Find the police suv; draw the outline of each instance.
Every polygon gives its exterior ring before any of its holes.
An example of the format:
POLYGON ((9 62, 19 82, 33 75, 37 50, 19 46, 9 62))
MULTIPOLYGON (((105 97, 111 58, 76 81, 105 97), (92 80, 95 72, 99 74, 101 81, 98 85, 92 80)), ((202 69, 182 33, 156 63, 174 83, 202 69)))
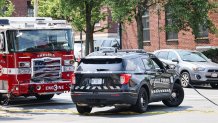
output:
POLYGON ((180 85, 180 80, 178 76, 173 69, 170 69, 168 65, 164 65, 157 57, 142 50, 124 50, 112 52, 110 51, 95 52, 86 57, 87 58, 82 59, 74 75, 73 74, 74 83, 71 89, 71 96, 73 101, 76 105, 77 110, 81 114, 90 113, 93 107, 114 106, 129 106, 132 110, 136 112, 141 113, 145 112, 148 106, 148 103, 162 101, 166 106, 173 107, 179 106, 182 102, 184 97, 184 93, 183 89, 180 85))

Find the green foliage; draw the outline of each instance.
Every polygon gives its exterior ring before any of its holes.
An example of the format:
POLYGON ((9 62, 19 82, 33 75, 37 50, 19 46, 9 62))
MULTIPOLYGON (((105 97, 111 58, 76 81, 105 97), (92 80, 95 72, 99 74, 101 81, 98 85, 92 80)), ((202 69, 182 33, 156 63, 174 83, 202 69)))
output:
POLYGON ((91 24, 94 28, 95 23, 99 22, 99 21, 104 19, 106 16, 106 14, 101 12, 101 10, 104 4, 104 0, 69 0, 60 0, 61 2, 61 4, 64 16, 66 17, 66 19, 72 22, 72 24, 76 29, 81 31, 81 30, 85 31, 86 21, 90 21, 91 24), (90 11, 91 15, 91 20, 86 20, 87 10, 90 11))
POLYGON ((76 30, 81 31, 81 30, 85 31, 86 19, 85 20, 86 14, 86 9, 85 2, 91 2, 91 3, 93 6, 91 11, 92 15, 91 16, 92 19, 90 20, 92 25, 93 25, 101 20, 105 18, 106 14, 101 12, 101 8, 103 5, 103 1, 101 0, 60 0, 39 0, 39 10, 38 14, 39 16, 56 18, 57 19, 65 19, 69 21, 73 26, 76 30))
POLYGON ((0 17, 6 17, 11 16, 14 10, 14 6, 10 0, 0 0, 0 17))
POLYGON ((218 63, 218 49, 209 49, 209 50, 202 52, 202 53, 214 62, 218 63))
POLYGON ((136 9, 137 1, 133 0, 106 0, 106 4, 111 8, 112 8, 112 17, 115 22, 123 22, 127 21, 131 22, 133 17, 134 17, 134 10, 136 9))
POLYGON ((169 27, 169 24, 166 28, 167 31, 173 31, 178 32, 181 30, 190 31, 191 28, 194 35, 198 35, 199 33, 199 26, 203 26, 203 28, 208 29, 209 29, 211 33, 215 33, 216 31, 216 29, 214 25, 208 16, 209 11, 210 11, 218 7, 217 4, 217 3, 208 2, 207 0, 169 0, 167 4, 166 3, 166 7, 170 12, 171 14, 169 15, 172 19, 174 23, 171 25, 169 27))
MULTIPOLYGON (((62 13, 62 8, 60 4, 60 0, 39 0, 38 3, 39 1, 38 6, 39 7, 38 10, 39 8, 38 15, 38 16, 45 17, 51 17, 57 19, 61 19, 63 18, 62 13)), ((35 0, 31 0, 33 1, 35 0)))

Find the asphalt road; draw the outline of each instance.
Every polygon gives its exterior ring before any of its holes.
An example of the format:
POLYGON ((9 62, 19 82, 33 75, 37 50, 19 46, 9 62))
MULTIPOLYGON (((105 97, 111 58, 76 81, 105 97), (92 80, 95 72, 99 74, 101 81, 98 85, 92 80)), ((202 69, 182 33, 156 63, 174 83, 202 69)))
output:
MULTIPOLYGON (((127 109, 116 109, 113 107, 98 108, 94 108, 90 115, 80 115, 78 114, 74 104, 72 103, 69 92, 61 95, 56 95, 52 100, 48 101, 37 101, 34 97, 28 98, 18 98, 11 102, 9 106, 0 107, 0 123, 54 123, 68 122, 71 123, 119 123, 137 123, 141 122, 152 123, 156 122, 159 123, 196 123, 206 123, 204 122, 213 123, 218 123, 218 107, 208 101, 199 95, 193 90, 193 89, 189 88, 185 90, 185 98, 183 103, 179 107, 173 108, 168 107, 164 106, 161 102, 149 104, 148 111, 142 114, 137 114, 127 109)), ((203 94, 218 104, 218 90, 207 87, 198 87, 198 90, 203 94)))

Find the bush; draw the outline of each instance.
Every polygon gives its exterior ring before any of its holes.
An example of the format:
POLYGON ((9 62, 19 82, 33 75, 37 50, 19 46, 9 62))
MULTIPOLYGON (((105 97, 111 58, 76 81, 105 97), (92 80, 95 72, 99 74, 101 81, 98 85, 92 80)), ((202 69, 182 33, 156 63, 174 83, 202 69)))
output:
POLYGON ((202 52, 202 53, 214 62, 218 63, 218 49, 209 49, 209 50, 202 52))

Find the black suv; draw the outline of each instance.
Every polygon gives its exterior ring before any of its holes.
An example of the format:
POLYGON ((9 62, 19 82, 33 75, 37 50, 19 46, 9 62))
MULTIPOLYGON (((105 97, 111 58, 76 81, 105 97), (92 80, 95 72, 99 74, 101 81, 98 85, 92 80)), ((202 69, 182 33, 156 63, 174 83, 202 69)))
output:
POLYGON ((75 81, 71 89, 71 96, 73 101, 76 105, 77 110, 80 114, 91 113, 92 107, 96 106, 100 107, 107 106, 129 106, 135 111, 141 113, 145 112, 149 103, 152 102, 162 101, 166 105, 172 107, 179 106, 182 102, 184 97, 184 93, 183 89, 180 85, 180 81, 179 77, 173 69, 169 69, 168 65, 164 65, 157 57, 142 50, 128 50, 124 51, 109 52, 107 51, 93 53, 81 60, 73 78, 75 81))

